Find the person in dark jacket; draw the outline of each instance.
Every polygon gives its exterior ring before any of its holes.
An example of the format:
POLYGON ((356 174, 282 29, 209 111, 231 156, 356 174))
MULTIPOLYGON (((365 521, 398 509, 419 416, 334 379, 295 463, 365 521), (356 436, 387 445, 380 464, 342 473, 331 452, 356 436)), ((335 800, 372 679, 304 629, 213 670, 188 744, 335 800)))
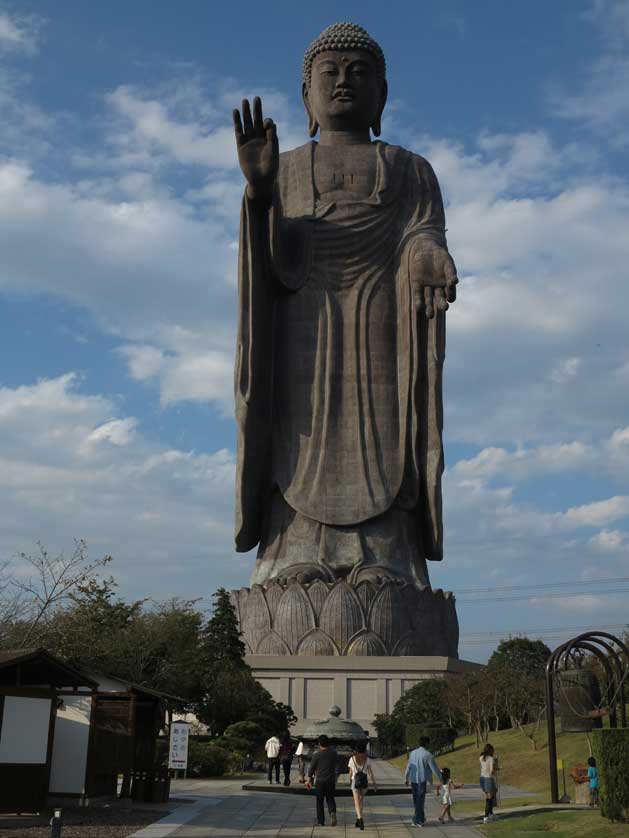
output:
POLYGON ((327 804, 331 825, 336 827, 337 821, 335 795, 337 767, 337 757, 336 752, 331 746, 331 742, 327 736, 323 735, 319 739, 319 750, 314 754, 310 763, 306 785, 309 791, 313 786, 313 778, 316 795, 316 803, 317 821, 320 826, 325 825, 324 799, 327 804))
POLYGON ((279 760, 284 774, 284 786, 290 786, 290 774, 294 753, 294 747, 289 734, 285 733, 282 738, 280 746, 279 760))

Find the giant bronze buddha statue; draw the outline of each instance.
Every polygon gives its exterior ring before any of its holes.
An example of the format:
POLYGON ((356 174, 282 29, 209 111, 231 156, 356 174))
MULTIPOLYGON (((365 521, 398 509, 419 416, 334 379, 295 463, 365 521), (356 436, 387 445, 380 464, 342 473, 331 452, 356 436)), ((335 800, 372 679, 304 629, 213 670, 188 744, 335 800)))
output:
POLYGON ((263 115, 260 98, 233 113, 239 162, 247 183, 242 209, 239 266, 239 324, 235 380, 238 453, 236 500, 236 550, 259 548, 251 585, 308 588, 318 582, 331 589, 342 579, 347 590, 376 590, 384 584, 423 592, 430 587, 426 561, 443 559, 441 480, 443 468, 442 429, 442 373, 445 345, 445 312, 456 297, 456 269, 447 249, 443 203, 435 174, 425 158, 378 139, 387 93, 385 58, 379 45, 359 25, 340 23, 327 27, 306 51, 303 68, 303 97, 311 142, 280 155, 275 123, 263 115))

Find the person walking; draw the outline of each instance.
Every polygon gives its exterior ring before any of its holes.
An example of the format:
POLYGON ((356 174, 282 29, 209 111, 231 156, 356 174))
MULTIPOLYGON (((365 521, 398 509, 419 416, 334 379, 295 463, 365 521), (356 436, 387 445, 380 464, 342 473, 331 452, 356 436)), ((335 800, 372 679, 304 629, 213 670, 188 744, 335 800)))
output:
POLYGON ((299 781, 301 783, 305 783, 305 776, 306 754, 306 747, 303 739, 299 739, 299 741, 295 752, 298 762, 298 769, 300 778, 299 781))
POLYGON ((282 737, 282 740, 280 746, 279 759, 284 775, 284 786, 290 786, 290 774, 294 753, 294 747, 288 732, 282 737))
POLYGON ((493 810, 495 804, 497 787, 496 780, 496 776, 497 762, 494 755, 494 749, 492 745, 487 742, 480 756, 480 782, 481 788, 485 796, 485 811, 483 822, 487 823, 495 818, 493 810))
POLYGON ((275 772, 275 780, 278 785, 280 782, 280 764, 279 760, 280 746, 280 742, 277 736, 274 735, 269 738, 265 744, 265 751, 267 759, 268 773, 268 780, 271 785, 273 781, 272 778, 273 772, 275 772))
POLYGON ((412 825, 420 828, 424 826, 426 820, 425 813, 425 803, 426 791, 428 782, 432 782, 432 776, 435 775, 437 779, 437 787, 441 787, 441 772, 432 754, 428 749, 430 738, 425 736, 420 738, 419 747, 410 753, 405 775, 405 785, 411 785, 413 801, 415 809, 414 816, 411 821, 412 825))
POLYGON ((320 826, 325 825, 324 799, 327 804, 331 825, 336 827, 337 821, 335 795, 336 781, 336 769, 337 757, 336 752, 331 746, 331 742, 325 734, 319 737, 319 750, 314 754, 310 763, 306 785, 307 790, 311 790, 313 786, 313 777, 316 794, 316 805, 317 821, 320 826))
POLYGON ((599 802, 599 779, 596 764, 596 759, 592 756, 588 758, 588 764, 587 775, 589 779, 589 805, 593 807, 598 806, 599 802))
POLYGON ((355 809, 357 818, 354 827, 364 830, 363 808, 364 804, 364 798, 370 780, 374 789, 376 788, 375 780, 371 761, 367 754, 367 742, 358 742, 348 763, 350 786, 352 791, 355 809))
POLYGON ((441 789, 441 794, 442 812, 438 819, 443 824, 446 818, 451 822, 455 820, 452 815, 452 790, 463 788, 465 784, 457 784, 452 781, 450 768, 444 767, 441 773, 441 778, 442 782, 441 789))

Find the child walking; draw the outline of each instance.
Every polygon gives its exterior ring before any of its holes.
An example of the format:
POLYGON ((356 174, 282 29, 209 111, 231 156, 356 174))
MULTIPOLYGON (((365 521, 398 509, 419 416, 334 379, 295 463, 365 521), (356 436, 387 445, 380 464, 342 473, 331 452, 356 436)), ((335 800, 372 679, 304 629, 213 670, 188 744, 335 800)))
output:
POLYGON ((599 781, 595 757, 589 757, 587 774, 589 779, 589 806, 598 806, 599 802, 599 781))
POLYGON ((444 767, 441 772, 442 783, 438 793, 441 797, 442 811, 438 819, 442 824, 445 823, 446 816, 450 822, 454 821, 451 810, 452 804, 452 790, 463 788, 464 784, 455 784, 451 779, 451 772, 449 768, 444 767))

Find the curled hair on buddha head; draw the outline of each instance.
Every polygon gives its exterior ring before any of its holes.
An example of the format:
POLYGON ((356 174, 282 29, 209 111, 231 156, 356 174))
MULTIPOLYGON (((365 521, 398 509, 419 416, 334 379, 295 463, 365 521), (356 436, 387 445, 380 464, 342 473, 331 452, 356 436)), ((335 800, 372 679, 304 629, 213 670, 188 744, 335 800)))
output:
POLYGON ((349 22, 339 22, 326 27, 310 45, 305 54, 303 62, 303 82, 310 88, 312 65, 315 58, 321 52, 339 50, 362 50, 371 54, 375 60, 378 77, 383 82, 386 77, 386 63, 383 51, 380 46, 362 26, 349 22))

